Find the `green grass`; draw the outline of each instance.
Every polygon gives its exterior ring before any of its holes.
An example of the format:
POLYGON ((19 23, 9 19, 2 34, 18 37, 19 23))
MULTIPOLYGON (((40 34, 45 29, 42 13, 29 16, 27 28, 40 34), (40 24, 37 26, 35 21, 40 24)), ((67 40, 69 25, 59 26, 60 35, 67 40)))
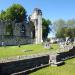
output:
POLYGON ((52 67, 50 66, 39 70, 35 72, 30 74, 31 75, 75 75, 75 58, 65 61, 65 65, 57 67, 52 67))
POLYGON ((0 58, 8 57, 22 55, 28 55, 32 54, 43 53, 51 51, 54 51, 58 49, 58 45, 57 44, 53 44, 52 47, 52 49, 46 49, 42 46, 44 45, 38 44, 39 45, 31 44, 29 45, 22 45, 21 47, 15 46, 10 46, 4 47, 0 47, 0 58), (33 51, 25 52, 23 51, 26 50, 31 50, 33 51))

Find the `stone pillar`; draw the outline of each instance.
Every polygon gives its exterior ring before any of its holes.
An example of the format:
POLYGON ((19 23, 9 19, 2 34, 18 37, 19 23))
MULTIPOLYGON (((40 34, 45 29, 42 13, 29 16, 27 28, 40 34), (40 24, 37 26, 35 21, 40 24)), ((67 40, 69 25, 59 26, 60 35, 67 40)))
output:
POLYGON ((41 43, 42 41, 42 16, 40 14, 38 17, 38 42, 41 43))
POLYGON ((37 26, 37 20, 34 21, 35 29, 35 42, 37 45, 38 41, 38 26, 37 28, 38 24, 37 26))
POLYGON ((42 43, 42 13, 40 9, 36 8, 35 8, 32 15, 30 17, 31 21, 33 21, 35 26, 35 43, 38 44, 42 43))

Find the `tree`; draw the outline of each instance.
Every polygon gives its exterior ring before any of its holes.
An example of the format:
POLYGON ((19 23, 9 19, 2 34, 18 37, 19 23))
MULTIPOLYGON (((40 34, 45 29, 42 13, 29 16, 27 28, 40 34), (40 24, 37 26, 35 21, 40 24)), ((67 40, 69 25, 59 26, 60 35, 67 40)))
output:
POLYGON ((65 37, 64 30, 65 32, 66 22, 62 19, 60 19, 54 22, 54 23, 56 30, 55 28, 56 32, 56 37, 60 38, 64 38, 65 37))
POLYGON ((0 19, 3 20, 5 19, 6 12, 2 10, 0 14, 0 19))
POLYGON ((65 28, 64 27, 59 29, 58 29, 56 33, 56 37, 59 38, 64 38, 65 37, 65 33, 63 32, 65 32, 65 28))
POLYGON ((69 28, 69 34, 71 37, 75 37, 75 19, 71 19, 67 21, 67 24, 69 28))
POLYGON ((75 25, 75 19, 71 19, 67 21, 67 24, 71 26, 75 25))
POLYGON ((62 19, 58 19, 60 20, 56 20, 54 23, 54 24, 56 28, 56 32, 59 28, 60 29, 66 26, 66 22, 62 19))
POLYGON ((42 18, 42 22, 43 32, 42 31, 43 35, 42 38, 43 36, 43 40, 45 40, 47 38, 48 34, 51 30, 52 29, 48 26, 51 25, 51 21, 44 18, 42 18))
POLYGON ((65 21, 61 19, 54 22, 54 23, 56 26, 56 37, 60 38, 71 37, 75 37, 75 25, 74 27, 75 23, 75 19, 70 19, 72 20, 65 21))
POLYGON ((26 11, 23 6, 22 6, 19 4, 13 4, 13 5, 6 9, 6 11, 1 12, 0 17, 1 18, 5 20, 9 20, 9 19, 13 21, 16 20, 16 22, 28 21, 27 20, 27 18, 26 11))

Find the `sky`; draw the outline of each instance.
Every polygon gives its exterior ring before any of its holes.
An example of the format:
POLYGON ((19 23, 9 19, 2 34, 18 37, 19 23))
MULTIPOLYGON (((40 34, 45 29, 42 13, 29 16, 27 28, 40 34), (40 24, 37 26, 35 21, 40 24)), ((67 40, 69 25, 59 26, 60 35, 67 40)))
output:
MULTIPOLYGON (((61 19, 67 20, 70 19, 75 18, 75 0, 0 0, 0 11, 3 10, 5 10, 14 3, 18 3, 22 5, 26 10, 28 15, 30 15, 32 12, 34 8, 38 8, 42 10, 43 16, 44 17, 47 19, 50 19, 52 22, 56 20, 61 19)), ((54 33, 51 33, 51 35, 49 33, 49 36, 52 36, 54 33)))

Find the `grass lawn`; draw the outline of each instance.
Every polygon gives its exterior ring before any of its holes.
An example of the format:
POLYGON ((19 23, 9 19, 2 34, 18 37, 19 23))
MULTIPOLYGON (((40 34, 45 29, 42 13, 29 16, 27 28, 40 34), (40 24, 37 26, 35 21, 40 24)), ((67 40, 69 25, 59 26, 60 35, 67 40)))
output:
POLYGON ((15 46, 10 46, 4 47, 0 47, 0 58, 8 57, 12 56, 25 55, 35 54, 44 52, 45 54, 45 52, 54 51, 58 49, 58 45, 57 44, 53 44, 52 47, 52 49, 46 49, 42 46, 44 45, 38 44, 39 45, 31 44, 29 45, 22 45, 21 47, 15 46), (31 50, 33 51, 24 52, 24 50, 31 50))
POLYGON ((31 75, 75 75, 75 58, 65 61, 65 65, 57 67, 52 67, 50 66, 39 70, 35 72, 30 74, 31 75))

